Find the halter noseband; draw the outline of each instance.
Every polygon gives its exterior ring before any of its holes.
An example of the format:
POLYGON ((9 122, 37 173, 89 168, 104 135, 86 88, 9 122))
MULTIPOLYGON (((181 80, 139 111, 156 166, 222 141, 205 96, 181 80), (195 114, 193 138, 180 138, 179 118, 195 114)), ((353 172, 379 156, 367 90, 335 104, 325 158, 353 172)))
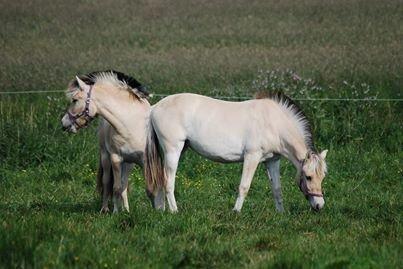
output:
POLYGON ((324 197, 323 193, 317 193, 311 192, 309 191, 306 183, 307 179, 305 174, 302 169, 302 168, 304 164, 305 160, 302 160, 301 163, 301 174, 299 182, 299 187, 303 194, 308 196, 317 197, 324 197))
POLYGON ((87 93, 87 97, 85 101, 85 107, 83 111, 75 115, 71 114, 68 109, 67 112, 68 116, 70 120, 70 121, 78 127, 85 127, 92 121, 94 117, 90 116, 89 111, 89 107, 91 99, 92 88, 92 84, 90 87, 90 88, 87 93), (85 121, 86 121, 84 125, 79 125, 76 120, 82 117, 84 117, 85 121))

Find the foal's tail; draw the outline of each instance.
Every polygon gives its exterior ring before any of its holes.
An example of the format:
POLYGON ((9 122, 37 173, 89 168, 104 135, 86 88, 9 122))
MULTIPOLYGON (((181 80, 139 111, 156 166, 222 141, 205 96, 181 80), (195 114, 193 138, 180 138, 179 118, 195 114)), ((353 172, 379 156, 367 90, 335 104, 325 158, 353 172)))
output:
POLYGON ((146 182, 147 190, 149 196, 153 194, 155 190, 165 186, 166 181, 166 177, 165 170, 163 164, 163 155, 160 148, 158 138, 150 119, 147 130, 147 138, 145 151, 144 158, 144 174, 146 182))

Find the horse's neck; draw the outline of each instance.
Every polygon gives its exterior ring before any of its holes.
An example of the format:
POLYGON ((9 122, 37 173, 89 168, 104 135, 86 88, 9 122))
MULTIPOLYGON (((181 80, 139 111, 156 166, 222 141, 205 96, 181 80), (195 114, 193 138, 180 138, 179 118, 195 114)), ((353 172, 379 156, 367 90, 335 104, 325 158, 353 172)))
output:
POLYGON ((99 90, 94 97, 99 114, 108 121, 121 136, 129 138, 133 137, 133 132, 144 129, 141 125, 145 125, 145 119, 149 110, 149 103, 141 103, 137 100, 134 100, 134 97, 130 96, 130 93, 120 92, 115 93, 111 90, 107 92, 104 90, 99 90))

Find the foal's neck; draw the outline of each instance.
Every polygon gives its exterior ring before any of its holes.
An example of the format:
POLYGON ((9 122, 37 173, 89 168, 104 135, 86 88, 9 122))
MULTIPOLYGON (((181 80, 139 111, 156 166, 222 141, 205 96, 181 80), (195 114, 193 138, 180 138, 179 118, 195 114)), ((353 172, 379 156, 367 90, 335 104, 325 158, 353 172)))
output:
POLYGON ((292 162, 297 169, 300 169, 301 163, 301 161, 305 159, 306 156, 309 151, 309 149, 305 143, 303 142, 298 141, 293 141, 293 143, 287 143, 286 147, 283 150, 283 155, 292 162))

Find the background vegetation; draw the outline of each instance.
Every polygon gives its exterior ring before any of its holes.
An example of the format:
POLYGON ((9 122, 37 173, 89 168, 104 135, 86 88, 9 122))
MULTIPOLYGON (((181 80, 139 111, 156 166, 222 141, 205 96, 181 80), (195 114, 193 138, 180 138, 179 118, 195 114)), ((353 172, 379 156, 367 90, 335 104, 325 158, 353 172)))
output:
MULTIPOLYGON (((146 197, 141 171, 137 168, 131 177, 130 214, 99 215, 99 200, 95 192, 95 173, 97 169, 96 123, 74 136, 61 132, 60 118, 67 104, 62 93, 48 94, 0 95, 0 267, 42 268, 84 267, 113 268, 134 267, 371 268, 396 268, 401 266, 402 246, 402 106, 402 102, 299 101, 313 122, 317 148, 330 150, 328 156, 329 174, 325 180, 326 206, 319 214, 312 212, 293 181, 295 170, 286 160, 282 164, 282 182, 286 211, 283 215, 275 212, 266 175, 261 167, 257 173, 241 214, 231 212, 242 168, 239 164, 225 165, 210 162, 188 151, 179 166, 176 194, 180 212, 175 215, 153 211, 146 197)), ((98 1, 0 0, 0 91, 63 90, 74 75, 112 68, 133 75, 156 93, 194 92, 214 96, 250 96, 258 89, 281 89, 294 98, 402 98, 402 5, 400 1, 319 1, 314 0, 286 1, 98 1)))

